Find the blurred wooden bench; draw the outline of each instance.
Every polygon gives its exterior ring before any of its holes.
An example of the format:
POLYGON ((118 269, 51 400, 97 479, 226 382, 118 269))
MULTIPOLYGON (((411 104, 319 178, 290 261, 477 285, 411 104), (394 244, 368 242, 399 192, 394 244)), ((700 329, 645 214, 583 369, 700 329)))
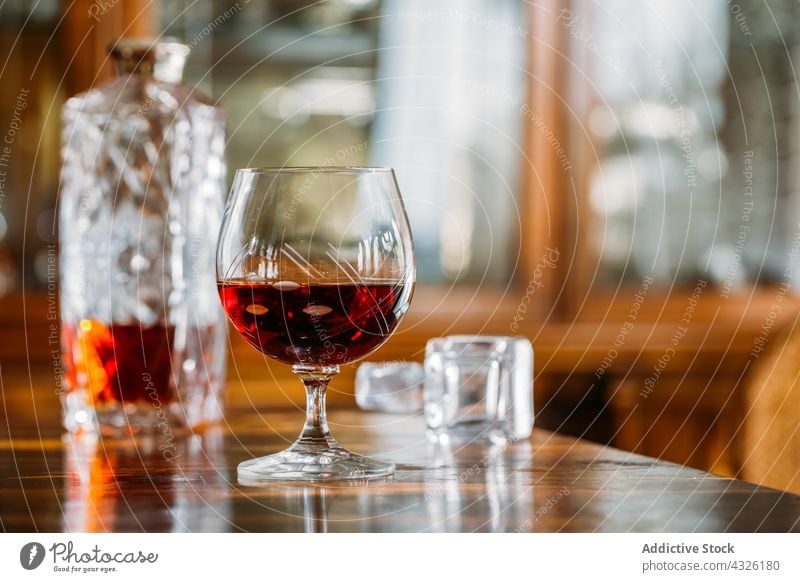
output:
POLYGON ((750 367, 742 394, 741 469, 740 475, 743 479, 781 489, 800 492, 800 327, 797 313, 792 321, 773 333, 774 337, 769 340, 766 349, 750 367))
MULTIPOLYGON (((722 474, 779 485, 789 482, 772 468, 767 472, 760 459, 790 437, 797 426, 790 398, 778 408, 783 384, 773 372, 765 389, 775 396, 754 399, 765 373, 758 371, 776 356, 764 352, 755 362, 758 369, 749 370, 751 351, 776 293, 766 287, 756 294, 719 300, 719 293, 709 287, 698 304, 686 334, 673 346, 673 340, 685 309, 688 289, 672 289, 668 296, 653 289, 620 346, 618 337, 629 316, 632 294, 627 291, 594 299, 573 316, 536 312, 534 300, 517 333, 531 338, 535 347, 535 399, 538 425, 613 444, 620 448, 722 474), (673 350, 653 389, 643 397, 643 388, 667 349, 673 350), (743 444, 761 434, 755 453, 743 444), (602 430, 593 430, 602 416, 602 430), (771 422, 772 414, 779 414, 781 419, 771 422), (769 474, 775 481, 762 481, 769 474)), ((511 325, 525 289, 419 287, 401 328, 370 360, 423 360, 426 339, 435 336, 462 333, 512 335, 511 325)), ((30 368, 40 387, 53 370, 51 334, 53 298, 42 292, 27 295, 13 294, 0 298, 0 365, 4 371, 30 368)), ((231 354, 226 398, 232 407, 282 408, 303 406, 304 394, 287 366, 270 361, 231 332, 231 354)), ((353 394, 355 367, 347 366, 332 384, 330 397, 332 410, 355 406, 353 394)), ((10 414, 16 407, 59 406, 54 393, 6 394, 10 414)), ((800 300, 787 296, 774 330, 791 323, 800 309, 800 300)), ((794 351, 780 359, 781 366, 798 366, 781 374, 799 374, 800 360, 794 351)), ((790 467, 800 447, 781 453, 790 467)), ((779 344, 778 331, 773 331, 769 346, 779 344)), ((800 351, 800 336, 792 345, 800 351)))

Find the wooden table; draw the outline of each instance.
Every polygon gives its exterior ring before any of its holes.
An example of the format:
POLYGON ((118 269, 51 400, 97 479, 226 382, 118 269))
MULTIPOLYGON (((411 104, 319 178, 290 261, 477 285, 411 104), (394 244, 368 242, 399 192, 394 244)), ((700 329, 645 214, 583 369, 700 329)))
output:
POLYGON ((328 486, 280 484, 260 488, 238 486, 235 467, 241 460, 280 449, 298 431, 303 415, 297 410, 278 412, 230 411, 228 425, 177 441, 174 451, 157 439, 99 441, 89 438, 62 438, 52 410, 38 410, 38 424, 32 418, 7 417, 0 436, 0 523, 4 531, 234 531, 299 532, 307 531, 500 532, 752 531, 800 531, 800 497, 540 430, 529 440, 503 448, 480 445, 456 446, 433 445, 425 439, 422 418, 371 414, 350 410, 331 410, 332 427, 339 440, 354 450, 394 461, 399 467, 392 481, 343 483, 328 486))

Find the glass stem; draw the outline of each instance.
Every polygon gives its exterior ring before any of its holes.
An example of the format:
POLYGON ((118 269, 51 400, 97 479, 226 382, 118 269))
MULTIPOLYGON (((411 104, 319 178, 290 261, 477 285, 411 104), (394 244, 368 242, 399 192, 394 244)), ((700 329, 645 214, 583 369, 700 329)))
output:
POLYGON ((301 378, 306 390, 306 419, 302 432, 294 444, 297 446, 327 449, 338 445, 330 432, 327 421, 326 404, 326 392, 330 378, 339 372, 339 366, 323 366, 300 364, 293 366, 293 370, 301 378))

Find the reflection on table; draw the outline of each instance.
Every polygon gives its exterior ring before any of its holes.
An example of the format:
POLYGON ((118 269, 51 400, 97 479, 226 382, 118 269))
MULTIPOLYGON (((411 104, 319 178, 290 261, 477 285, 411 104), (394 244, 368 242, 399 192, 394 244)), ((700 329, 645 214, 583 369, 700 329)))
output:
POLYGON ((353 450, 395 462, 398 470, 391 480, 324 484, 278 483, 257 487, 241 486, 236 480, 235 466, 244 459, 282 449, 294 435, 301 412, 228 412, 228 425, 175 441, 170 454, 165 454, 159 439, 133 438, 113 440, 82 437, 63 438, 57 423, 20 422, 8 428, 12 438, 0 441, 0 521, 6 531, 195 531, 338 532, 406 531, 415 532, 662 531, 800 531, 800 497, 536 429, 531 439, 502 446, 427 441, 421 418, 333 410, 336 434, 353 450))

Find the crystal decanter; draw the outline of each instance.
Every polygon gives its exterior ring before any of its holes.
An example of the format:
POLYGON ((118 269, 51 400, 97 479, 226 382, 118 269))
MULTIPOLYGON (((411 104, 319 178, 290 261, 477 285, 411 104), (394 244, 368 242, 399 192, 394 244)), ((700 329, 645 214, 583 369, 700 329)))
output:
POLYGON ((225 318, 216 295, 214 264, 216 240, 222 216, 226 176, 224 115, 208 99, 181 85, 182 70, 190 48, 180 43, 129 39, 120 41, 110 50, 118 72, 113 80, 68 100, 63 108, 62 169, 59 198, 61 343, 65 374, 59 390, 64 408, 64 425, 69 431, 152 432, 168 437, 181 429, 192 428, 217 420, 221 414, 220 391, 224 381, 227 338, 225 318))

